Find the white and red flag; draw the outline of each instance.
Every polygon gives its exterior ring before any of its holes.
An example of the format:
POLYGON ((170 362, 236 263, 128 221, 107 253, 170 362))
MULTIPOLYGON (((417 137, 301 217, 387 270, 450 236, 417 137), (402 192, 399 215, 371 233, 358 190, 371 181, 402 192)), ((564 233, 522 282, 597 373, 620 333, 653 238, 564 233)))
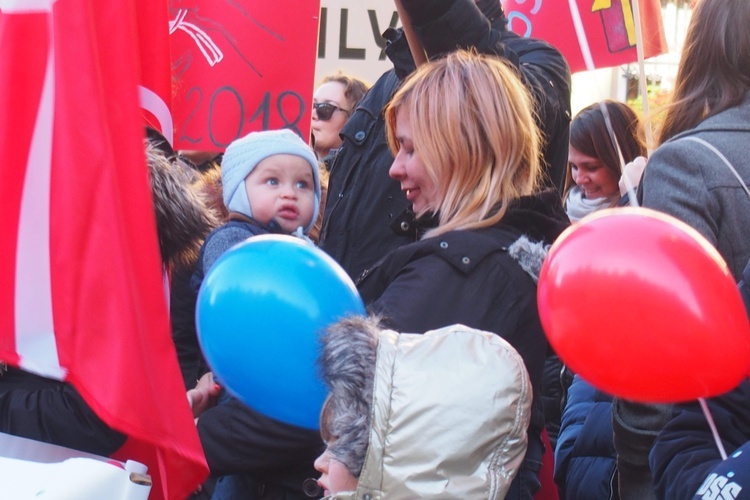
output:
POLYGON ((643 57, 647 58, 668 52, 661 13, 661 0, 558 0, 550 1, 502 0, 510 28, 520 35, 542 39, 556 47, 566 59, 572 72, 615 66, 638 61, 638 28, 635 22, 635 10, 639 7, 643 57))
POLYGON ((172 63, 169 30, 169 8, 166 0, 131 0, 135 4, 137 20, 137 31, 140 78, 139 93, 139 99, 146 124, 158 130, 172 143, 174 127, 172 115, 172 63))
POLYGON ((0 236, 0 359, 34 373, 71 382, 97 414, 110 426, 130 436, 120 454, 146 464, 154 481, 151 498, 183 499, 204 480, 208 471, 181 380, 170 334, 154 216, 143 146, 143 124, 139 106, 139 68, 135 5, 131 2, 92 0, 0 0, 0 236))

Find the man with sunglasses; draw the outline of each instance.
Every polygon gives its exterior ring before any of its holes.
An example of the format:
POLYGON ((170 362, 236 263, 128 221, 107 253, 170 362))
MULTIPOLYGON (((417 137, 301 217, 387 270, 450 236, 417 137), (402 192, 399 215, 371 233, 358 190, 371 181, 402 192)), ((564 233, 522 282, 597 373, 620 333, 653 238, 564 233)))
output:
MULTIPOLYGON (((327 201, 319 244, 355 279, 390 251, 417 238, 416 226, 406 211, 409 204, 398 183, 389 177, 388 172, 393 159, 386 142, 382 110, 405 77, 416 68, 402 31, 389 29, 383 35, 387 43, 385 52, 395 67, 382 75, 365 96, 341 131, 343 143, 331 167, 327 201)), ((516 67, 536 100, 538 123, 545 137, 544 149, 549 185, 561 190, 567 163, 568 129, 570 118, 570 73, 567 63, 558 51, 543 41, 520 37, 507 29, 507 21, 499 0, 401 0, 411 19, 413 28, 431 59, 458 48, 474 48, 481 53, 494 54, 516 67)))

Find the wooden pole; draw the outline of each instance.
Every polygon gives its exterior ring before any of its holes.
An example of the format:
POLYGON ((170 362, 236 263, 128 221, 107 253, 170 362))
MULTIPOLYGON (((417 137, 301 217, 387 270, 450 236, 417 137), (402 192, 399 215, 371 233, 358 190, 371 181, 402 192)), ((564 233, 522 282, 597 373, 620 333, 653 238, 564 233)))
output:
POLYGON ((413 58, 417 66, 419 66, 427 62, 427 56, 421 43, 418 39, 413 29, 410 18, 403 6, 401 0, 394 0, 397 11, 402 24, 403 29, 413 58))

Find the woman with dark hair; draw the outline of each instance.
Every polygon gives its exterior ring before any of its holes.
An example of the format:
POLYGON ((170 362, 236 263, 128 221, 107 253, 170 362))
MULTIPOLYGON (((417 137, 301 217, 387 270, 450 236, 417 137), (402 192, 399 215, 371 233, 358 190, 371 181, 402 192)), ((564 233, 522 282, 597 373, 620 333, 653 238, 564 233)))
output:
MULTIPOLYGON (((569 153, 569 166, 566 177, 566 210, 571 221, 576 221, 595 211, 627 203, 627 192, 621 194, 622 165, 646 154, 644 130, 635 112, 625 103, 609 100, 588 105, 572 120, 569 153)), ((581 500, 605 498, 618 499, 615 451, 612 436, 611 409, 612 397, 596 389, 578 375, 574 375, 564 367, 560 379, 573 381, 562 389, 564 405, 555 451, 554 478, 564 498, 573 498, 581 500)))
POLYGON ((567 212, 572 221, 576 221, 598 209, 626 204, 627 200, 621 193, 619 182, 622 176, 622 164, 634 161, 638 156, 646 156, 645 133, 637 115, 626 103, 610 100, 605 100, 588 106, 579 112, 571 123, 568 168, 566 175, 564 197, 567 212), (607 123, 607 118, 611 126, 612 136, 607 123))
MULTIPOLYGON (((750 257, 750 240, 747 236, 750 225, 750 199, 748 193, 750 182, 750 32, 750 3, 746 0, 697 0, 683 47, 673 93, 660 131, 659 146, 648 160, 639 192, 643 206, 669 214, 693 227, 718 249, 737 281, 750 257)), ((623 498, 653 499, 653 490, 648 454, 658 433, 672 417, 672 407, 668 405, 642 405, 616 399, 613 408, 613 419, 621 492, 627 491, 623 498)), ((654 477, 663 496, 669 498, 686 498, 682 494, 671 495, 683 484, 665 485, 660 477, 654 477)))
POLYGON ((727 262, 734 277, 738 279, 750 257, 750 239, 746 237, 750 222, 750 209, 746 187, 750 181, 750 32, 747 28, 750 17, 750 3, 744 0, 699 0, 694 11, 684 45, 671 102, 667 108, 659 139, 660 145, 649 159, 643 182, 643 205, 670 214, 694 227, 716 247, 727 262), (727 163, 736 169, 742 182, 734 175, 727 163))

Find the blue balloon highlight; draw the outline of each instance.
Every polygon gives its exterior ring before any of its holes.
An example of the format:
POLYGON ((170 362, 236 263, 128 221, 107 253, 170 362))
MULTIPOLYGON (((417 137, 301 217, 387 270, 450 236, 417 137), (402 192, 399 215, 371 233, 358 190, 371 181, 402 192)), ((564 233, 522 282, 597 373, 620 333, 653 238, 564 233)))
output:
POLYGON ((345 316, 365 314, 365 308, 353 282, 338 264, 321 250, 298 238, 284 235, 263 235, 253 237, 229 250, 218 259, 205 278, 198 296, 196 313, 198 336, 202 350, 217 379, 232 393, 250 407, 272 418, 304 428, 318 429, 320 411, 328 391, 318 374, 319 338, 324 328, 345 316))

